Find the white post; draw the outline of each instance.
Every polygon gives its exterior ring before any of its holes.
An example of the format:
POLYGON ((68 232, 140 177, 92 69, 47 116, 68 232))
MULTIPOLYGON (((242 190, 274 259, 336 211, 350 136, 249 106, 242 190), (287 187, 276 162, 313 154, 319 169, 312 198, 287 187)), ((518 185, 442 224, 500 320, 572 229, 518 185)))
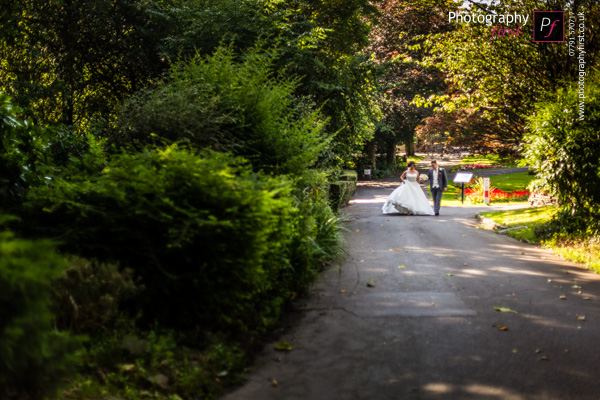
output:
POLYGON ((489 205, 490 203, 490 178, 484 178, 484 201, 486 205, 489 205))

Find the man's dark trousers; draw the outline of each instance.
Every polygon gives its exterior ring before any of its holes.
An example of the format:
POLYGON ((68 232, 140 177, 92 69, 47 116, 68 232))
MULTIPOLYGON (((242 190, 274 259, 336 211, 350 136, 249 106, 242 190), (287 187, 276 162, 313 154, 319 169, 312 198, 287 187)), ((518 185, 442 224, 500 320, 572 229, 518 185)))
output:
POLYGON ((445 191, 441 188, 436 188, 432 187, 431 189, 433 201, 434 201, 434 211, 436 215, 439 214, 440 207, 443 193, 445 191))

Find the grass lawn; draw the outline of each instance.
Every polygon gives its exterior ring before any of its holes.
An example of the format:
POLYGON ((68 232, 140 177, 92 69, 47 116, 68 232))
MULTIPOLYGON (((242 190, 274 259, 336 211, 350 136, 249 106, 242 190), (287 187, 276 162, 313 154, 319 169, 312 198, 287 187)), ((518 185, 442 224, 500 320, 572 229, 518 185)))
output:
POLYGON ((529 184, 535 177, 534 175, 530 175, 526 172, 521 172, 515 173, 495 176, 490 177, 490 185, 491 185, 505 192, 509 192, 517 190, 525 190, 529 184))
POLYGON ((468 164, 493 165, 491 164, 501 164, 507 167, 515 167, 519 165, 516 162, 510 163, 508 158, 502 158, 496 154, 490 154, 486 155, 471 155, 465 156, 460 163, 461 165, 468 164))
POLYGON ((527 228, 520 229, 508 232, 508 235, 522 241, 533 243, 538 243, 539 241, 535 236, 533 232, 533 228, 538 225, 543 224, 550 221, 557 212, 557 208, 550 206, 537 208, 528 208, 496 212, 482 212, 481 215, 490 219, 508 228, 522 226, 527 226, 527 228))

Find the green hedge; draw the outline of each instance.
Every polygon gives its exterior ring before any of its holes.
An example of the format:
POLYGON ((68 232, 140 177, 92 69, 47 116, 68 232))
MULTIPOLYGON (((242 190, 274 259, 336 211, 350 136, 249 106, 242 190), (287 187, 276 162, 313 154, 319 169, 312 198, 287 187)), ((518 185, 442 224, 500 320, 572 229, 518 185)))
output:
POLYGON ((76 342, 65 334, 51 330, 53 317, 49 310, 52 290, 50 282, 60 274, 66 262, 57 255, 51 243, 47 241, 33 241, 18 239, 8 232, 0 232, 0 399, 39 399, 55 391, 63 378, 73 367, 73 354, 76 342))
POLYGON ((118 155, 97 175, 84 175, 58 180, 50 186, 33 190, 28 204, 29 220, 38 224, 39 233, 62 238, 66 251, 89 258, 119 262, 124 266, 131 266, 146 288, 136 299, 148 319, 156 319, 173 326, 196 326, 251 325, 276 309, 291 287, 279 284, 281 277, 291 272, 290 247, 295 227, 293 217, 296 210, 292 205, 291 184, 283 178, 273 178, 254 173, 240 160, 224 154, 211 153, 199 158, 194 152, 173 145, 163 150, 150 150, 139 153, 118 155))
POLYGON ((338 181, 332 182, 329 189, 329 197, 333 209, 337 210, 347 204, 356 190, 357 181, 358 177, 356 171, 348 170, 344 170, 338 181))

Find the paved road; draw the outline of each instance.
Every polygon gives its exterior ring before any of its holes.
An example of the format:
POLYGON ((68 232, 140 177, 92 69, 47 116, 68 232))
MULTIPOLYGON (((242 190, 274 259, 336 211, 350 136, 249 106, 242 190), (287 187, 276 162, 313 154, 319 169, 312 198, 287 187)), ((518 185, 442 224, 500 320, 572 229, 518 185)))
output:
POLYGON ((222 397, 228 400, 284 399, 289 400, 405 400, 443 399, 478 400, 600 400, 600 383, 597 374, 600 357, 600 277, 576 265, 563 261, 549 252, 485 230, 478 229, 473 217, 477 208, 442 207, 441 217, 392 216, 380 214, 381 205, 396 183, 390 182, 361 183, 350 205, 343 209, 346 227, 347 256, 340 266, 331 266, 314 285, 310 297, 298 302, 299 311, 290 328, 272 343, 267 344, 249 373, 247 384, 222 397), (290 341, 294 350, 284 353, 273 350, 274 342, 290 341), (516 312, 496 312, 495 307, 510 309, 516 312))

